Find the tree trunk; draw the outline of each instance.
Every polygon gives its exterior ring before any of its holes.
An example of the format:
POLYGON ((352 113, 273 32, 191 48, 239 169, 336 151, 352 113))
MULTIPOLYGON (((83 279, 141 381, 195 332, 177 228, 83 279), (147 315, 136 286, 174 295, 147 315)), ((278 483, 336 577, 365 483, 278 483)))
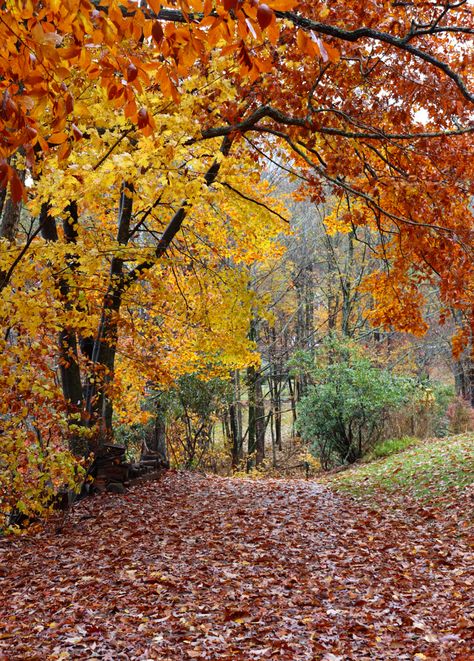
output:
POLYGON ((340 279, 342 296, 342 308, 341 331, 344 336, 349 337, 351 334, 351 317, 353 301, 353 297, 351 277, 351 270, 353 266, 354 256, 354 236, 352 232, 348 236, 348 247, 346 257, 346 262, 345 273, 340 275, 340 279))
POLYGON ((456 394, 467 401, 474 407, 474 309, 470 317, 470 322, 467 322, 460 311, 452 308, 451 311, 457 328, 465 328, 466 324, 470 323, 469 330, 469 339, 466 348, 456 361, 454 361, 453 368, 456 394))
POLYGON ((153 427, 150 434, 147 437, 146 442, 147 450, 153 455, 157 455, 164 466, 169 466, 169 457, 166 439, 166 429, 165 410, 160 400, 159 396, 156 396, 153 427))
POLYGON ((253 365, 247 369, 248 399, 249 399, 248 444, 248 456, 249 454, 248 470, 255 464, 257 466, 262 463, 265 455, 265 414, 263 397, 262 378, 258 370, 253 365))
POLYGON ((281 381, 277 370, 282 369, 273 363, 270 366, 269 386, 271 401, 271 406, 273 414, 275 440, 275 444, 279 451, 282 451, 281 419, 281 381))
POLYGON ((229 412, 230 435, 232 443, 231 451, 232 461, 232 468, 236 470, 242 461, 243 455, 242 419, 240 397, 240 375, 238 370, 235 370, 232 375, 233 387, 234 387, 233 400, 229 407, 229 412))
POLYGON ((272 465, 274 469, 277 464, 277 458, 276 453, 277 449, 275 431, 275 412, 272 404, 269 414, 270 424, 271 446, 272 450, 272 465))
POLYGON ((471 313, 470 326, 470 340, 467 353, 467 362, 468 384, 468 400, 473 408, 474 406, 474 308, 471 313))
MULTIPOLYGON (((65 327, 60 331, 58 339, 59 353, 59 363, 60 379, 68 416, 69 424, 80 425, 82 421, 77 414, 82 414, 83 402, 83 392, 78 358, 76 333, 70 328, 65 327)), ((43 202, 39 219, 42 237, 45 241, 58 242, 56 219, 49 214, 49 204, 43 202)), ((65 310, 72 309, 73 305, 70 299, 70 288, 66 278, 60 276, 58 284, 65 310)), ((77 454, 83 454, 87 451, 81 439, 75 434, 71 434, 69 443, 72 451, 77 454)), ((77 220, 77 214, 76 218, 64 218, 63 225, 72 226, 77 220)), ((74 261, 69 254, 66 258, 71 269, 74 265, 74 261)), ((69 214, 75 207, 70 205, 68 209, 69 214)))
MULTIPOLYGON (((22 206, 22 202, 13 202, 12 197, 5 198, 5 194, 2 200, 0 200, 1 204, 0 214, 1 218, 0 227, 0 238, 4 238, 11 242, 14 242, 18 230, 22 206)), ((25 171, 20 171, 20 178, 23 184, 24 183, 25 175, 25 171)))
POLYGON ((256 371, 254 366, 247 367, 248 410, 248 453, 247 470, 250 470, 254 462, 256 450, 256 408, 255 404, 256 398, 255 386, 256 380, 256 371))
POLYGON ((467 399, 469 395, 469 389, 468 376, 466 372, 463 360, 459 359, 454 362, 453 370, 454 374, 455 386, 455 390, 457 395, 465 399, 467 399))
MULTIPOLYGON (((5 239, 11 243, 15 240, 19 225, 21 209, 21 202, 15 204, 10 197, 7 197, 7 189, 0 189, 0 239, 5 239)), ((11 276, 11 272, 2 270, 0 272, 0 290, 7 286, 11 276)), ((24 172, 21 177, 24 181, 24 172)))
POLYGON ((3 212, 5 201, 6 201, 7 189, 5 186, 4 188, 0 188, 0 219, 1 217, 3 212))
MULTIPOLYGON (((108 288, 103 301, 101 318, 93 349, 92 356, 94 384, 88 394, 86 405, 87 411, 91 417, 91 423, 100 421, 99 446, 105 444, 112 436, 113 403, 108 391, 114 376, 115 363, 118 335, 118 322, 124 288, 124 275, 123 268, 124 262, 121 257, 113 256, 111 264, 108 288)), ((124 245, 128 243, 133 204, 133 184, 127 183, 122 186, 120 201, 117 240, 120 245, 124 245)))
POLYGON ((288 384, 290 397, 290 401, 292 414, 292 435, 294 435, 294 430, 297 418, 296 408, 296 404, 295 389, 293 386, 291 375, 288 378, 288 384))
POLYGON ((256 374, 255 389, 255 396, 256 436, 255 440, 256 446, 256 466, 258 467, 263 461, 265 457, 265 430, 266 426, 264 401, 263 392, 263 380, 259 370, 256 374))

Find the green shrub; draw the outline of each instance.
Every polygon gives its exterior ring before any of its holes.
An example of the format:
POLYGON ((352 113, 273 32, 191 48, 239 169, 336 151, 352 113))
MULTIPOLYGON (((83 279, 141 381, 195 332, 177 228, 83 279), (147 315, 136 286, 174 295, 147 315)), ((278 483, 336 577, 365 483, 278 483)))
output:
POLYGON ((166 417, 169 429, 168 442, 173 464, 179 467, 190 468, 204 468, 208 462, 214 463, 217 457, 213 447, 212 429, 222 409, 228 405, 231 395, 230 382, 216 377, 208 380, 201 379, 199 375, 189 374, 179 378, 173 388, 163 393, 160 398, 162 408, 166 413, 166 417))
POLYGON ((351 342, 331 337, 325 341, 316 353, 315 366, 311 373, 313 385, 299 403, 297 427, 303 439, 312 443, 313 451, 319 458, 323 468, 354 462, 374 446, 379 439, 383 429, 384 418, 389 411, 400 407, 410 400, 415 386, 413 380, 395 375, 386 370, 377 367, 351 342))
POLYGON ((116 443, 125 447, 126 460, 131 461, 138 461, 141 455, 143 443, 148 431, 152 424, 152 422, 147 423, 136 423, 132 425, 120 424, 116 424, 114 427, 114 434, 116 443))
POLYGON ((212 430, 219 413, 230 402, 231 392, 229 382, 218 377, 205 380, 194 374, 180 376, 170 389, 152 391, 143 403, 143 410, 151 413, 148 422, 131 425, 115 425, 115 440, 126 448, 126 455, 129 460, 135 461, 139 459, 143 451, 151 450, 161 455, 164 461, 172 460, 172 466, 180 468, 203 468, 208 460, 215 460, 215 453, 212 447, 212 430), (160 448, 153 447, 157 432, 157 421, 162 423, 160 448))

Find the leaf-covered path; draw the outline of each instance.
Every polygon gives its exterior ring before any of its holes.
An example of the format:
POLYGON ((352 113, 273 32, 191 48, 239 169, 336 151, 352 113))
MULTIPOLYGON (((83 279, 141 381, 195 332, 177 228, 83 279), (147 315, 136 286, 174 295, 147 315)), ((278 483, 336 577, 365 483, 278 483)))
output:
POLYGON ((148 659, 153 660, 222 659, 347 660, 356 659, 474 659, 474 571, 470 531, 463 513, 473 504, 469 494, 447 510, 424 509, 402 501, 378 510, 335 494, 314 482, 228 479, 170 472, 159 482, 134 487, 124 496, 102 496, 79 503, 60 533, 51 528, 31 537, 0 541, 0 659, 148 659))

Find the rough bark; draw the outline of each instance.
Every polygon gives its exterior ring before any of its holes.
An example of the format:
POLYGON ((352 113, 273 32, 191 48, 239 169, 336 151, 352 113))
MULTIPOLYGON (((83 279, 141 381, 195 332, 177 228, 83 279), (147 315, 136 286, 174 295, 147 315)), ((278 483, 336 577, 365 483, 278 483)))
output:
MULTIPOLYGON (((78 357, 76 333, 70 328, 64 327, 60 332, 58 337, 60 378, 63 394, 66 404, 69 421, 77 425, 81 423, 77 415, 82 413, 83 403, 83 392, 78 357)), ((58 242, 58 234, 56 220, 49 212, 49 204, 43 203, 39 219, 42 238, 46 241, 58 242)), ((65 308, 70 310, 73 304, 70 298, 70 287, 66 277, 60 277, 57 282, 65 308)), ((86 450, 82 441, 73 433, 70 438, 71 451, 82 455, 86 450)), ((66 258, 70 267, 74 267, 69 255, 66 258)), ((71 220, 66 217, 62 223, 71 224, 71 220)), ((69 209, 66 213, 69 217, 69 209)))
MULTIPOLYGON (((263 378, 259 370, 253 366, 247 368, 248 408, 248 452, 249 456, 248 469, 250 469, 254 463, 257 466, 262 463, 265 455, 265 414, 263 392, 263 378)), ((258 320, 254 318, 250 322, 249 338, 257 343, 258 337, 258 320)))
POLYGON ((0 238, 4 238, 11 242, 14 242, 18 230, 22 206, 21 202, 15 203, 9 196, 4 205, 3 212, 1 216, 0 229, 0 238))

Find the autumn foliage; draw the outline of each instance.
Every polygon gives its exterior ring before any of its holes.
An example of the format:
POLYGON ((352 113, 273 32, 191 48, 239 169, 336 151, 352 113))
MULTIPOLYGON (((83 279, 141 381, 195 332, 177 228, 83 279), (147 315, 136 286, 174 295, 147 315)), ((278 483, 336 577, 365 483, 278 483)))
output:
POLYGON ((260 305, 249 283, 249 266, 279 259, 287 211, 261 173, 268 163, 283 165, 299 185, 294 195, 319 203, 334 200, 327 226, 356 234, 368 226, 380 239, 374 251, 381 267, 361 284, 373 296, 371 319, 374 324, 419 333, 425 332, 423 283, 437 284, 445 314, 454 307, 464 319, 453 345, 459 353, 473 334, 472 109, 472 8, 469 3, 316 2, 289 0, 178 0, 167 3, 72 0, 13 0, 0 11, 0 200, 3 209, 0 264, 2 462, 21 479, 13 495, 2 476, 0 499, 12 506, 26 494, 33 504, 40 491, 52 491, 58 481, 73 483, 79 473, 73 456, 95 448, 111 437, 113 414, 123 423, 145 419, 140 400, 149 387, 167 387, 183 374, 227 375, 234 368, 258 362, 247 330, 252 312, 260 305))

